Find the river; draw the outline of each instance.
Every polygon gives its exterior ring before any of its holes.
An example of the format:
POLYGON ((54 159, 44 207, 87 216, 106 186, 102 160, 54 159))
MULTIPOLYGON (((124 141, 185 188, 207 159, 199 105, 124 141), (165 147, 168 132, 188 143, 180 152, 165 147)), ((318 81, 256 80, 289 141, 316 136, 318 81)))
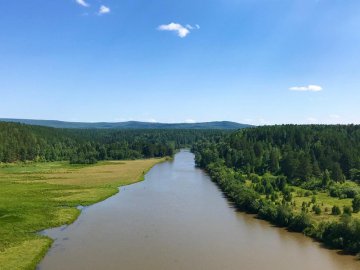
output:
POLYGON ((175 160, 165 162, 157 165, 146 174, 145 181, 121 188, 120 193, 104 201, 84 209, 76 222, 69 226, 48 230, 43 233, 57 240, 38 267, 42 270, 84 269, 165 270, 191 269, 198 270, 216 270, 231 269, 258 270, 265 269, 288 270, 318 269, 335 270, 360 269, 360 263, 352 256, 339 255, 334 251, 325 249, 311 239, 297 233, 290 233, 283 229, 274 227, 249 215, 237 212, 227 201, 217 187, 202 170, 195 168, 193 154, 184 150, 175 155, 175 160))

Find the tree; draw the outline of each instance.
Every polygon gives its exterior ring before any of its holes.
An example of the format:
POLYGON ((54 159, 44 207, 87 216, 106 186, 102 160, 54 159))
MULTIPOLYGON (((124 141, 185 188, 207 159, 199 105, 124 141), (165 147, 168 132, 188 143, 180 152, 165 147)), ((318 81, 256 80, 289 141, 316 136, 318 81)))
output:
POLYGON ((337 182, 344 182, 345 180, 345 178, 341 168, 339 164, 339 162, 338 164, 337 162, 333 164, 332 169, 332 175, 331 175, 333 180, 337 182))
POLYGON ((350 176, 352 180, 359 183, 360 181, 360 170, 358 169, 353 168, 353 169, 350 170, 350 176))
POLYGON ((320 215, 321 213, 321 209, 318 205, 314 205, 312 209, 316 215, 320 215))
POLYGON ((352 205, 353 211, 354 213, 358 213, 360 210, 360 195, 356 195, 352 201, 352 205))
POLYGON ((279 161, 279 153, 277 149, 272 149, 271 153, 270 154, 269 170, 274 173, 276 173, 279 169, 280 168, 279 161))
POLYGON ((340 215, 341 213, 341 211, 339 207, 337 206, 333 206, 332 209, 332 215, 340 215))
POLYGON ((351 207, 349 206, 344 206, 343 209, 343 213, 346 215, 352 216, 351 215, 353 211, 351 207))
POLYGON ((331 180, 329 171, 326 169, 323 174, 322 179, 322 186, 325 187, 326 187, 331 180))

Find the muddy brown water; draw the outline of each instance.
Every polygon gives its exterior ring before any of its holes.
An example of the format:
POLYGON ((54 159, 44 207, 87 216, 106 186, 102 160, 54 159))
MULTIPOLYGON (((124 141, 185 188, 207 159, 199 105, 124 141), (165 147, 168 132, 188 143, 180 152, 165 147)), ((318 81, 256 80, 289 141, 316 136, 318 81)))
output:
POLYGON ((202 170, 195 168, 193 154, 184 150, 175 156, 175 160, 156 165, 146 176, 143 182, 120 188, 120 193, 102 202, 83 209, 82 213, 76 222, 69 226, 48 230, 43 233, 57 240, 37 269, 43 270, 70 269, 98 269, 151 270, 188 269, 205 270, 240 269, 249 270, 272 269, 281 270, 320 269, 333 270, 360 269, 360 263, 354 256, 344 256, 323 248, 317 243, 302 235, 274 227, 249 215, 236 212, 227 201, 217 187, 202 170))

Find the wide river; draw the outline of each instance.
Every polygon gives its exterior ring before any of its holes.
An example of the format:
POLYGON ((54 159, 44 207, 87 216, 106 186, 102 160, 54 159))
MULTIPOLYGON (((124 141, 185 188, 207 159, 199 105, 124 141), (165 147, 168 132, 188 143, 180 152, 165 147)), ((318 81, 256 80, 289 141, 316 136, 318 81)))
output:
POLYGON ((175 160, 156 165, 145 177, 145 181, 121 188, 121 192, 104 201, 84 209, 77 221, 70 226, 48 230, 45 233, 56 240, 53 246, 39 266, 40 270, 73 269, 80 270, 84 269, 165 270, 192 269, 197 270, 211 270, 236 269, 251 270, 274 269, 279 270, 316 269, 333 270, 360 269, 360 264, 354 257, 340 255, 333 251, 321 248, 319 244, 304 236, 274 227, 249 215, 236 212, 223 196, 221 192, 205 173, 194 166, 194 154, 184 150, 175 156, 175 160))

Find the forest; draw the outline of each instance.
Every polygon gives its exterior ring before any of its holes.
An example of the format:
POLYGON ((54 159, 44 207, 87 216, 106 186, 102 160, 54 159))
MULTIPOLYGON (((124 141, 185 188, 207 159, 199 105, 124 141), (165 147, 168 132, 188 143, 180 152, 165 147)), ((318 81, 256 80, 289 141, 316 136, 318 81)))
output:
POLYGON ((281 126, 268 126, 245 129, 224 136, 216 141, 204 141, 196 143, 192 149, 196 156, 196 165, 207 170, 211 177, 220 187, 229 199, 241 210, 257 214, 258 217, 294 231, 302 232, 320 241, 324 242, 327 246, 344 250, 351 253, 360 253, 360 222, 359 218, 360 202, 360 126, 352 125, 336 125, 332 126, 318 125, 283 125, 281 126))
POLYGON ((72 164, 92 164, 98 161, 136 159, 171 156, 180 148, 191 147, 195 155, 196 165, 206 170, 212 178, 238 209, 252 213, 279 226, 286 227, 290 230, 304 233, 324 243, 328 246, 344 250, 351 253, 360 253, 360 125, 289 125, 253 127, 236 131, 217 130, 121 129, 61 129, 12 123, 0 123, 0 162, 7 163, 27 161, 49 162, 54 161, 67 161, 72 164))
POLYGON ((74 164, 92 164, 102 160, 117 160, 146 158, 172 156, 177 148, 189 147, 195 142, 204 139, 212 141, 227 131, 219 130, 155 130, 148 129, 144 130, 132 129, 61 129, 13 123, 0 122, 0 162, 9 163, 19 161, 63 161, 67 160, 74 164))

